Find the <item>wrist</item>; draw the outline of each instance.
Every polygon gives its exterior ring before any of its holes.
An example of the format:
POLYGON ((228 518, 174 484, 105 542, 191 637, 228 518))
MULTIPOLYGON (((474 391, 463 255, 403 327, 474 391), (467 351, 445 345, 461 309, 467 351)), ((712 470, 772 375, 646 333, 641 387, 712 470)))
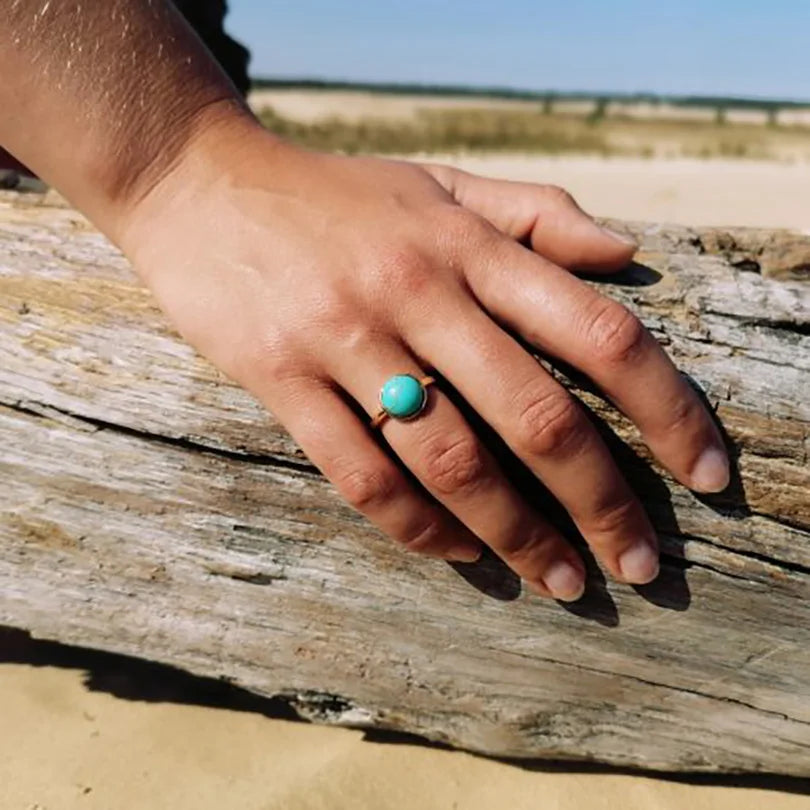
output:
POLYGON ((263 127, 248 110, 235 101, 227 100, 209 105, 194 116, 194 120, 183 127, 183 134, 133 182, 114 204, 112 222, 107 232, 130 259, 134 259, 157 231, 165 232, 176 217, 184 218, 203 197, 210 196, 215 184, 227 181, 240 167, 247 166, 256 150, 284 152, 293 149, 263 127))

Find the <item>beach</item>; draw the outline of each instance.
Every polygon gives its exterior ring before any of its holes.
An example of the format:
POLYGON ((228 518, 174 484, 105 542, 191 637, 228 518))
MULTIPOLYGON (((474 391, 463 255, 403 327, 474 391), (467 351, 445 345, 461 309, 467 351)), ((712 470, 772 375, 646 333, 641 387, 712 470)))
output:
MULTIPOLYGON (((192 807, 196 810, 334 810, 340 807, 355 810, 486 810, 542 808, 546 810, 709 810, 810 810, 810 787, 793 780, 707 777, 679 778, 548 763, 510 764, 408 741, 368 737, 360 730, 320 727, 278 716, 263 703, 212 698, 208 686, 115 658, 108 659, 30 642, 17 633, 0 634, 0 810, 159 810, 192 807)), ((784 159, 765 160, 466 153, 446 156, 420 155, 416 159, 449 162, 471 171, 525 181, 557 184, 570 190, 586 210, 598 216, 699 225, 783 227, 810 232, 810 162, 784 159)), ((291 99, 288 106, 303 118, 313 115, 305 99, 291 99)), ((402 102, 390 102, 398 116, 402 102)))
POLYGON ((570 191, 584 208, 594 215, 641 221, 674 223, 696 226, 739 226, 781 228, 810 231, 810 162, 796 164, 768 161, 679 159, 675 160, 651 160, 636 158, 489 156, 450 157, 449 161, 468 171, 517 180, 560 185, 570 191))
POLYGON ((15 638, 15 658, 31 658, 35 664, 0 664, 0 715, 4 720, 0 744, 0 806, 4 810, 173 810, 229 810, 494 810, 763 810, 807 810, 810 800, 798 780, 698 776, 691 779, 618 772, 552 763, 507 764, 464 753, 410 743, 366 740, 363 731, 322 727, 264 716, 260 702, 248 708, 217 708, 193 703, 209 701, 208 684, 197 688, 187 679, 120 660, 46 651, 15 638))

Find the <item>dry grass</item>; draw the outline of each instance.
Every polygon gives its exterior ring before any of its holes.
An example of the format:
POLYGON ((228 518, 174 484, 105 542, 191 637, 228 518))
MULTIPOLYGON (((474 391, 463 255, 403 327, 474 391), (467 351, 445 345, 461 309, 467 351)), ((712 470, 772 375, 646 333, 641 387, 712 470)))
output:
POLYGON ((269 107, 260 111, 259 117, 268 128, 293 141, 312 148, 351 153, 367 152, 397 154, 478 152, 517 152, 547 154, 573 153, 612 156, 728 158, 810 160, 810 136, 806 129, 710 121, 649 120, 629 118, 544 113, 542 105, 525 105, 525 108, 497 108, 481 106, 418 109, 408 118, 377 117, 349 118, 334 116, 303 121, 284 116, 269 107))
POLYGON ((521 151, 551 153, 571 152, 608 153, 607 145, 598 131, 577 124, 548 119, 541 115, 522 111, 502 112, 476 108, 470 109, 422 109, 410 120, 370 118, 355 121, 334 117, 308 122, 295 121, 281 116, 269 108, 260 113, 260 118, 267 127, 281 135, 309 147, 353 153, 362 152, 389 153, 451 152, 468 150, 481 151, 521 151))

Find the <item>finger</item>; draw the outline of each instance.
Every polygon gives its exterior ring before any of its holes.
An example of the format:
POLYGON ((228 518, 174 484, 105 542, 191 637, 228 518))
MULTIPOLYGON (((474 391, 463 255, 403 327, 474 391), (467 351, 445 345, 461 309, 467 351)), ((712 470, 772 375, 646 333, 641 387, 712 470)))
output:
POLYGON ((648 517, 620 473, 607 447, 574 399, 541 366, 468 297, 460 295, 453 303, 446 295, 442 302, 442 312, 422 320, 418 328, 406 334, 417 352, 435 365, 562 503, 593 550, 614 576, 635 583, 650 582, 658 573, 657 541, 648 517), (454 324, 451 330, 440 327, 447 322, 454 324))
POLYGON ((264 402, 285 426, 310 459, 334 485, 343 498, 354 508, 369 518, 378 528, 410 550, 457 561, 472 562, 480 556, 480 542, 444 509, 421 492, 373 439, 368 429, 328 383, 313 381, 309 383, 298 383, 281 394, 276 389, 264 402))
POLYGON ((684 484, 701 492, 718 492, 729 483, 729 462, 720 433, 706 408, 654 338, 627 308, 603 295, 561 269, 502 239, 500 245, 468 272, 468 282, 487 310, 543 351, 560 358, 588 375, 637 426, 654 455, 684 484))
POLYGON ((537 253, 565 268, 593 272, 613 272, 626 266, 638 249, 638 244, 630 237, 598 225, 579 206, 569 193, 556 186, 486 178, 443 166, 426 166, 428 170, 442 183, 460 204, 490 221, 500 231, 513 239, 527 243, 537 253))
MULTIPOLYGON (((411 470, 431 494, 510 565, 513 570, 542 594, 565 600, 579 599, 584 589, 584 567, 576 552, 550 524, 529 507, 509 483, 493 458, 449 399, 435 385, 428 387, 428 407, 416 418, 405 422, 389 418, 380 427, 392 449, 411 470)), ((352 355, 337 350, 330 359, 330 373, 372 415, 379 410, 377 395, 382 384, 394 374, 409 374, 419 379, 425 374, 409 353, 400 344, 375 342, 362 348, 354 341, 352 355)))

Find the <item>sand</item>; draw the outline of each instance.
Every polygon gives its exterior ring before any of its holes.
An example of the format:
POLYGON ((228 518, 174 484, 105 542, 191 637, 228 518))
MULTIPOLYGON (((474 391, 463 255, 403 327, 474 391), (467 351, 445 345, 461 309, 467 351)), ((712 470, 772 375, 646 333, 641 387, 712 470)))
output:
MULTIPOLYGON (((489 109, 524 109, 528 106, 526 101, 462 96, 444 96, 409 94, 391 94, 353 90, 304 90, 293 88, 289 89, 263 89, 251 91, 249 98, 250 106, 257 111, 271 106, 278 114, 298 121, 311 122, 337 117, 350 121, 357 121, 366 118, 409 119, 420 109, 454 109, 474 107, 489 109)), ((590 101, 573 105, 573 111, 586 115, 593 105, 590 101)))
MULTIPOLYGON (((350 120, 372 117, 409 118, 419 109, 471 108, 537 110, 541 103, 538 99, 527 100, 461 95, 444 95, 409 93, 394 94, 350 89, 341 90, 305 89, 292 87, 255 89, 250 93, 249 102, 256 111, 270 106, 282 115, 302 121, 312 121, 338 116, 350 120)), ((665 102, 654 104, 636 100, 610 102, 604 110, 608 117, 622 116, 637 119, 694 122, 712 122, 718 110, 710 105, 693 107, 676 106, 665 102)), ((725 110, 726 122, 764 126, 770 121, 767 112, 757 109, 732 107, 725 110)), ((592 112, 597 104, 594 98, 554 100, 554 110, 559 113, 585 116, 592 112)), ((782 126, 810 127, 810 108, 786 108, 778 110, 777 119, 782 126)))
MULTIPOLYGON (((681 782, 641 775, 584 772, 559 768, 531 770, 464 754, 416 745, 369 743, 359 731, 322 728, 270 717, 257 712, 182 704, 191 697, 182 689, 161 702, 139 700, 142 683, 125 698, 86 687, 81 659, 66 667, 64 662, 30 655, 19 644, 0 667, 0 810, 176 810, 188 807, 197 810, 336 810, 340 808, 384 810, 478 810, 538 808, 545 810, 682 810, 761 810, 810 810, 810 784, 801 794, 798 783, 775 783, 794 792, 772 790, 773 782, 758 783, 760 787, 681 782)), ((565 185, 594 214, 695 224, 783 226, 810 230, 810 166, 773 163, 627 160, 577 158, 471 157, 451 160, 466 168, 490 174, 565 185)), ((112 682, 129 676, 124 668, 112 682)), ((0 635, 0 661, 4 660, 3 639, 0 635)))
POLYGON ((567 188, 587 210, 594 214, 637 220, 665 222, 694 225, 771 227, 792 228, 810 232, 810 163, 783 163, 774 161, 720 160, 656 160, 621 158, 485 156, 444 159, 469 171, 518 180, 556 184, 567 188))
MULTIPOLYGON (((366 742, 361 731, 316 727, 298 722, 268 718, 259 713, 120 698, 84 687, 83 670, 8 664, 0 666, 0 717, 4 720, 0 737, 0 806, 5 810, 229 810, 482 810, 728 810, 808 810, 810 796, 760 787, 735 787, 719 784, 695 784, 639 775, 567 771, 555 765, 535 771, 462 753, 416 745, 366 742)), ((107 672, 113 690, 119 691, 126 672, 107 672)), ((141 673, 136 679, 148 694, 150 677, 141 673)))

